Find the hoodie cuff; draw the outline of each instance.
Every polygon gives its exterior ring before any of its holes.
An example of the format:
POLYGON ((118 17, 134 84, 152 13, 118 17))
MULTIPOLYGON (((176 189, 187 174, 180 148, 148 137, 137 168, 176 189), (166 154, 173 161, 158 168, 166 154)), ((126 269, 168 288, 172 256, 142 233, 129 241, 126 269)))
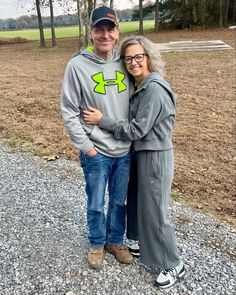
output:
POLYGON ((115 120, 103 115, 99 123, 99 127, 102 129, 104 129, 108 131, 114 132, 116 128, 117 124, 117 122, 115 120))
POLYGON ((94 148, 94 144, 89 140, 90 141, 86 141, 86 143, 85 143, 80 147, 80 151, 84 153, 85 154, 90 150, 93 148, 94 148))

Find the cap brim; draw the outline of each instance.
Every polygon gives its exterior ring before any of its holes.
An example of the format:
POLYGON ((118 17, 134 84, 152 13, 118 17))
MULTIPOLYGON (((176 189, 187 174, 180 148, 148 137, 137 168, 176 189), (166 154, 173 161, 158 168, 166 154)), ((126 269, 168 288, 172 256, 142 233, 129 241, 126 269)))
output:
POLYGON ((118 26, 118 23, 114 20, 110 19, 112 18, 107 18, 106 17, 102 18, 94 22, 91 26, 94 27, 100 22, 105 20, 108 21, 109 21, 117 26, 118 26))

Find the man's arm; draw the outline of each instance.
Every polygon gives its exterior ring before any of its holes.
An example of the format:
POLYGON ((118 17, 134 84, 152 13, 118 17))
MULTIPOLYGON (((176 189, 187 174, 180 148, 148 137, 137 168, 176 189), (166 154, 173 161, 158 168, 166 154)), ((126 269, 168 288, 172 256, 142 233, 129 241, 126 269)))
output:
POLYGON ((61 112, 63 120, 69 134, 74 145, 85 154, 92 156, 96 154, 96 150, 93 144, 90 140, 83 128, 80 122, 80 115, 81 93, 81 86, 80 86, 78 74, 75 69, 72 62, 69 62, 66 69, 61 93, 61 112))

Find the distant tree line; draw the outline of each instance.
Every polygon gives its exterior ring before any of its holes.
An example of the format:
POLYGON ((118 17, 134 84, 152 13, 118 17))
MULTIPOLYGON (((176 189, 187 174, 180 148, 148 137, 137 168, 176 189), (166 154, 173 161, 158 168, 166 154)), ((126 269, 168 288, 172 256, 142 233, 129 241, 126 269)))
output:
MULTIPOLYGON (((27 16, 29 15, 24 15, 14 19, 12 18, 4 19, 0 19, 0 30, 14 30, 21 29, 38 28, 38 19, 37 15, 33 15, 27 16)), ((78 18, 77 13, 73 13, 75 14, 71 14, 59 15, 54 17, 54 23, 55 27, 59 27, 70 26, 78 25, 78 18)), ((136 20, 136 15, 134 19, 132 13, 134 13, 133 9, 126 9, 124 10, 117 10, 117 14, 120 21, 125 21, 136 20)), ((51 25, 51 17, 49 16, 47 17, 42 17, 43 28, 44 27, 50 27, 51 25)), ((152 14, 152 18, 153 20, 153 16, 152 14)))
MULTIPOLYGON (((38 19, 37 15, 33 15, 29 16, 25 15, 15 19, 11 18, 2 20, 1 18, 0 21, 0 30, 8 30, 23 29, 34 28, 38 28, 38 19)), ((54 22, 55 26, 67 26, 78 25, 78 19, 76 13, 75 14, 69 15, 63 15, 55 16, 54 18, 54 22)), ((51 25, 51 19, 48 15, 48 17, 42 17, 43 28, 44 27, 50 27, 51 25)))
MULTIPOLYGON (((236 0, 147 0, 139 0, 139 4, 133 9, 117 10, 118 18, 122 21, 139 20, 139 33, 143 35, 143 19, 155 19, 154 31, 157 31, 161 28, 169 28, 180 29, 189 28, 196 26, 204 28, 210 26, 226 26, 236 23, 236 0)), ((88 44, 89 19, 92 9, 100 5, 106 4, 113 8, 116 3, 112 0, 101 0, 97 4, 97 0, 33 0, 35 9, 38 15, 22 16, 16 19, 0 20, 0 30, 7 30, 33 28, 38 27, 40 32, 40 47, 46 46, 44 36, 43 27, 51 27, 52 39, 52 46, 56 46, 55 26, 65 26, 78 25, 79 29, 79 33, 78 37, 79 43, 79 48, 88 44), (61 5, 66 12, 72 4, 76 3, 76 13, 54 16, 53 9, 55 3, 61 5), (41 8, 48 8, 50 12, 50 17, 42 17, 41 12, 41 8)), ((18 0, 24 5, 27 0, 18 0)))
MULTIPOLYGON (((214 25, 225 26, 236 23, 236 0, 182 0, 176 1, 172 0, 160 1, 159 2, 159 26, 162 28, 184 28, 194 26, 198 26, 205 27, 214 25)), ((38 19, 37 15, 24 15, 15 19, 11 18, 5 19, 0 19, 0 30, 10 30, 32 28, 38 28, 38 19)), ((77 12, 73 14, 68 14, 56 16, 54 18, 54 24, 56 27, 61 26, 69 26, 78 25, 78 19, 77 12)), ((140 20, 140 10, 138 5, 132 9, 117 10, 118 18, 122 21, 136 21, 140 20)), ((155 19, 155 7, 156 3, 147 2, 143 7, 143 19, 155 19)), ((48 17, 42 17, 43 27, 51 27, 51 19, 49 15, 48 17)))
POLYGON ((230 24, 236 24, 236 0, 162 0, 158 0, 154 3, 148 3, 142 7, 135 8, 132 18, 134 20, 140 20, 141 15, 143 15, 143 18, 150 19, 155 14, 158 3, 158 8, 159 18, 158 20, 160 28, 178 28, 182 29, 191 27, 195 26, 199 26, 203 28, 211 26, 227 26, 230 24))

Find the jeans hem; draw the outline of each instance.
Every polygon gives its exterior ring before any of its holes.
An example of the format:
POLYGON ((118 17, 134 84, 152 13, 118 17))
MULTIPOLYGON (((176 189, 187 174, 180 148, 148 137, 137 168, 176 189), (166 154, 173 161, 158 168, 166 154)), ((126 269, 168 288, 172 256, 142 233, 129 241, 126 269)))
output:
POLYGON ((99 245, 97 244, 90 244, 90 247, 93 248, 100 248, 104 247, 104 244, 99 245))
POLYGON ((106 244, 117 245, 123 245, 124 241, 123 243, 123 240, 119 242, 115 241, 117 242, 109 241, 110 240, 106 241, 106 244))

